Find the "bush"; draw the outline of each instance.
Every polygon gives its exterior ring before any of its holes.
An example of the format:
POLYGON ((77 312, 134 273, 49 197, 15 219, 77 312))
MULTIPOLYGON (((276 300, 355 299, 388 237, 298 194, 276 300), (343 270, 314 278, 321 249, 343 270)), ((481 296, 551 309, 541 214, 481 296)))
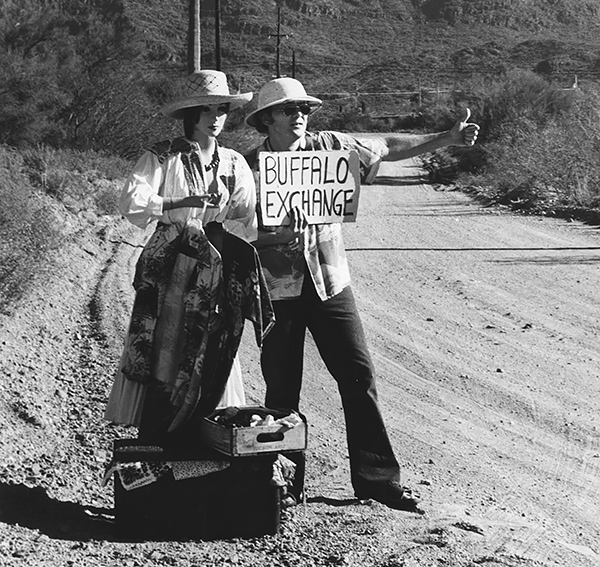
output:
POLYGON ((116 214, 116 199, 123 179, 128 175, 131 165, 129 161, 115 156, 106 156, 92 151, 80 152, 69 150, 58 150, 47 147, 40 147, 35 149, 26 149, 21 152, 23 163, 23 170, 32 186, 59 201, 70 211, 76 213, 86 209, 101 214, 116 214), (110 196, 110 192, 114 193, 114 200, 110 196))
POLYGON ((553 213, 562 208, 597 207, 600 193, 600 175, 597 159, 600 148, 600 96, 596 89, 554 92, 560 89, 547 85, 548 92, 537 96, 537 112, 533 112, 534 105, 530 104, 528 113, 518 121, 515 116, 507 117, 506 122, 491 123, 492 134, 485 145, 486 165, 484 174, 473 182, 487 187, 487 193, 497 201, 519 209, 535 212, 553 213))
MULTIPOLYGON (((460 183, 489 201, 507 205, 514 209, 536 213, 553 214, 563 209, 599 207, 600 199, 600 172, 597 159, 600 148, 600 94, 597 87, 588 86, 579 90, 562 89, 533 73, 520 71, 511 73, 501 80, 483 85, 471 85, 469 99, 462 104, 470 107, 475 121, 482 127, 477 145, 473 148, 454 148, 436 152, 424 160, 433 183, 460 183), (473 175, 466 178, 464 171, 473 175)), ((422 109, 423 124, 430 125, 436 123, 443 127, 445 111, 436 106, 422 109)))
POLYGON ((18 152, 0 145, 0 311, 5 312, 10 302, 19 298, 26 290, 33 276, 50 250, 56 246, 58 241, 58 233, 52 225, 52 219, 47 216, 43 201, 32 188, 27 177, 23 172, 24 163, 18 152))
POLYGON ((51 251, 57 249, 64 240, 64 225, 70 214, 90 211, 98 215, 116 215, 118 197, 124 178, 131 168, 130 164, 124 160, 91 152, 77 152, 43 147, 18 151, 7 146, 0 145, 0 311, 8 311, 9 305, 26 293, 34 275, 48 263, 48 256, 51 251))
POLYGON ((519 125, 523 123, 531 125, 543 126, 572 111, 574 91, 564 90, 540 76, 532 72, 522 71, 515 71, 508 74, 504 80, 485 85, 479 95, 479 117, 480 123, 485 133, 484 141, 505 138, 505 131, 514 131, 519 129, 519 125))

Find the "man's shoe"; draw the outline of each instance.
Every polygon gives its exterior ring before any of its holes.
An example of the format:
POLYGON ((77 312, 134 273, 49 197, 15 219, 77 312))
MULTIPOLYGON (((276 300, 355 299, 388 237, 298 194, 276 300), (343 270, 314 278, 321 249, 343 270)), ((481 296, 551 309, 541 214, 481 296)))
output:
POLYGON ((372 483, 366 490, 355 491, 355 495, 360 500, 364 500, 373 499, 393 509, 401 510, 421 514, 426 513, 419 506, 419 499, 411 494, 411 490, 389 481, 387 482, 372 483))

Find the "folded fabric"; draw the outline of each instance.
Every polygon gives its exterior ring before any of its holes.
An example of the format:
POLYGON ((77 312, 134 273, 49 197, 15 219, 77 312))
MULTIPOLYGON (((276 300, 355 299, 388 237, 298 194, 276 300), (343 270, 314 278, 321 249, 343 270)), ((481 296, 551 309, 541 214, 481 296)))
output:
POLYGON ((131 490, 152 484, 168 473, 172 473, 175 480, 200 477, 223 470, 230 466, 230 462, 226 460, 213 461, 168 461, 146 462, 142 461, 126 462, 111 462, 107 467, 101 485, 106 485, 116 472, 122 485, 125 490, 131 490))
POLYGON ((296 464, 285 456, 279 454, 273 464, 273 475, 271 481, 272 485, 280 487, 292 487, 294 478, 295 476, 296 464))
POLYGON ((223 470, 230 466, 230 461, 218 461, 177 461, 166 463, 172 470, 175 480, 183 480, 183 479, 200 477, 223 470))
POLYGON ((169 470, 166 463, 162 462, 148 462, 136 461, 138 462, 115 463, 111 463, 108 467, 103 479, 103 485, 105 485, 115 472, 117 473, 122 485, 125 490, 131 490, 151 484, 166 474, 169 470))

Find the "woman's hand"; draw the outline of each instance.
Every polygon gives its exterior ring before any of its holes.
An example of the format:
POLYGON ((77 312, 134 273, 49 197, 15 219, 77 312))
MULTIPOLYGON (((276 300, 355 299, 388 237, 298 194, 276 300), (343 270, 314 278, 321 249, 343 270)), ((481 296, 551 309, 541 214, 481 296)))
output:
POLYGON ((169 210, 181 208, 217 208, 219 205, 222 198, 222 195, 218 193, 208 193, 210 194, 196 195, 192 195, 181 198, 165 198, 163 202, 163 210, 169 210))
POLYGON ((222 197, 222 195, 218 193, 207 193, 209 194, 197 195, 192 195, 185 198, 184 200, 186 204, 184 206, 192 208, 214 208, 218 207, 222 197))

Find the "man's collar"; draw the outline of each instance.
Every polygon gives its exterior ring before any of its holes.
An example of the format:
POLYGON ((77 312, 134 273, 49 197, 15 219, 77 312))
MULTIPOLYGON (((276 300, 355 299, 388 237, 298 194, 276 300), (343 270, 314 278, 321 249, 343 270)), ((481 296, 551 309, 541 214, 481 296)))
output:
MULTIPOLYGON (((307 145, 306 134, 300 139, 300 143, 298 149, 297 147, 297 151, 301 151, 305 150, 307 145)), ((277 151, 272 148, 270 141, 270 138, 267 137, 264 142, 264 146, 266 150, 272 152, 277 151)))

